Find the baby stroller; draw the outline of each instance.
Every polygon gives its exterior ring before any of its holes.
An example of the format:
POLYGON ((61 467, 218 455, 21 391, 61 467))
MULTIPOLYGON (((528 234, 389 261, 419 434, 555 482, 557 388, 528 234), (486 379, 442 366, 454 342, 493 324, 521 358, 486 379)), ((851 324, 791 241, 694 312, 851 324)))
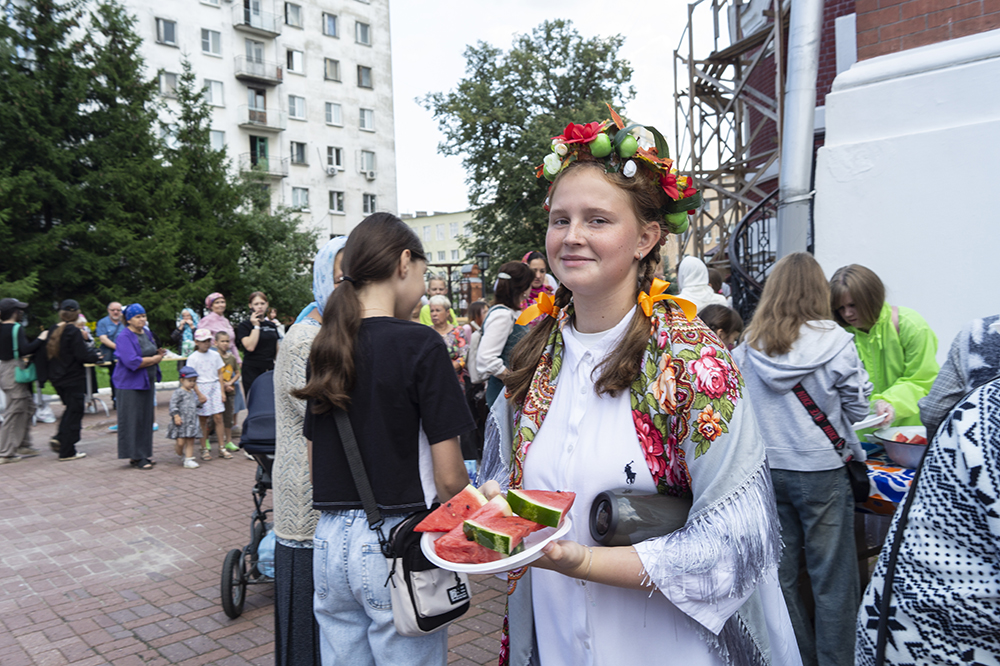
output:
POLYGON ((269 510, 263 510, 262 505, 267 492, 272 486, 271 475, 275 450, 275 411, 273 381, 273 371, 268 371, 256 379, 247 398, 248 415, 243 425, 240 446, 257 461, 256 479, 252 492, 254 504, 250 525, 250 543, 242 549, 233 549, 226 555, 223 565, 221 580, 221 601, 224 611, 229 618, 236 619, 241 615, 245 601, 247 585, 273 582, 273 542, 270 548, 270 561, 259 549, 272 525, 266 521, 269 510))

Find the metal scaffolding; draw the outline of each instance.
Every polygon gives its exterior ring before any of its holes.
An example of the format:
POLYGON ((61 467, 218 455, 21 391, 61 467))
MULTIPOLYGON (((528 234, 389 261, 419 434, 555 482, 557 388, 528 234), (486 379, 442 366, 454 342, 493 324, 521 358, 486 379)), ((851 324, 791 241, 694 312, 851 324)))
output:
POLYGON ((777 186, 777 164, 781 149, 784 65, 789 3, 778 0, 698 0, 688 5, 688 22, 674 55, 675 141, 677 170, 692 175, 706 202, 691 219, 689 231, 682 235, 676 248, 676 266, 684 255, 696 255, 708 264, 728 269, 727 248, 737 224, 777 186), (713 51, 706 57, 698 57, 695 51, 698 28, 710 18, 714 29, 713 51), (756 23, 750 35, 743 35, 744 25, 756 23), (720 34, 723 24, 730 24, 727 35, 720 34), (769 87, 773 83, 774 95, 759 89, 769 87), (782 21, 774 20, 780 10, 782 21))

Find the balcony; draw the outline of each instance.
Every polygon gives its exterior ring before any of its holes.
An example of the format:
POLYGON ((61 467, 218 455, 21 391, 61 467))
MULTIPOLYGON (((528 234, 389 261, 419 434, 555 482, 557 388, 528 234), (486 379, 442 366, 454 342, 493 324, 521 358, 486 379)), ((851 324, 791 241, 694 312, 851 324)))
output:
POLYGON ((274 37, 281 34, 283 21, 281 16, 272 12, 254 12, 240 3, 232 6, 232 16, 234 28, 249 33, 266 37, 274 37))
POLYGON ((239 166, 241 171, 246 172, 250 172, 261 173, 274 178, 284 178, 288 176, 289 168, 289 158, 261 157, 253 153, 244 153, 239 156, 239 166))
POLYGON ((235 61, 235 75, 237 79, 269 85, 277 85, 283 82, 283 66, 277 63, 264 61, 260 61, 243 56, 236 56, 235 61))
POLYGON ((264 109, 254 108, 247 105, 239 106, 239 124, 242 128, 268 132, 280 132, 285 130, 287 126, 287 113, 276 109, 264 109))

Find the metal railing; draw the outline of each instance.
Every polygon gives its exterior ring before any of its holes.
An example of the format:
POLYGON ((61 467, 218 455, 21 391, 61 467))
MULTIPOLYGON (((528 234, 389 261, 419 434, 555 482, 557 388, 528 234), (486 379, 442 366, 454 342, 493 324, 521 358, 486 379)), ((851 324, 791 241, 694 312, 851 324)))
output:
POLYGON ((238 78, 249 78, 254 80, 271 84, 280 84, 283 80, 283 68, 281 64, 273 62, 258 60, 242 55, 236 57, 234 62, 235 66, 235 76, 238 78))
POLYGON ((241 171, 250 171, 262 173, 272 176, 283 178, 288 176, 289 168, 289 158, 263 157, 253 153, 244 153, 239 156, 239 167, 241 171))
POLYGON ((255 108, 248 105, 243 105, 238 108, 239 116, 239 124, 242 126, 248 126, 265 130, 276 131, 282 131, 286 129, 287 125, 287 113, 278 109, 255 108))
POLYGON ((731 271, 731 283, 733 306, 741 316, 745 323, 749 323, 760 299, 765 281, 776 260, 778 191, 775 190, 758 203, 736 226, 731 234, 728 248, 731 271))
POLYGON ((258 34, 263 34, 274 36, 281 34, 283 22, 283 17, 273 12, 254 12, 242 4, 235 4, 232 9, 233 27, 258 34))

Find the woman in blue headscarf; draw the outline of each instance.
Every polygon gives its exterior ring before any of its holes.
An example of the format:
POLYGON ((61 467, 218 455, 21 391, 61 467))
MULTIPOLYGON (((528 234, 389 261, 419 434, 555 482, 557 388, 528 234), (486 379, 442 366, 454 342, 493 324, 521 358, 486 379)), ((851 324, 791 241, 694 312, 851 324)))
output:
POLYGON ((127 327, 121 330, 116 340, 115 356, 117 360, 113 375, 114 383, 118 390, 117 404, 118 420, 118 459, 129 459, 131 467, 149 471, 155 463, 151 460, 153 432, 155 384, 161 378, 159 366, 167 350, 158 349, 151 332, 146 325, 147 321, 146 312, 142 305, 135 303, 125 307, 124 316, 127 327))
POLYGON ((306 386, 306 367, 312 343, 319 331, 327 301, 341 275, 340 262, 347 236, 331 239, 317 254, 314 263, 313 290, 315 301, 305 308, 285 336, 279 349, 274 370, 276 433, 276 446, 272 477, 274 496, 274 529, 277 540, 275 555, 275 666, 320 664, 319 633, 313 614, 312 541, 319 513, 312 509, 312 491, 306 441, 303 435, 305 402, 291 397, 291 391, 306 386))

